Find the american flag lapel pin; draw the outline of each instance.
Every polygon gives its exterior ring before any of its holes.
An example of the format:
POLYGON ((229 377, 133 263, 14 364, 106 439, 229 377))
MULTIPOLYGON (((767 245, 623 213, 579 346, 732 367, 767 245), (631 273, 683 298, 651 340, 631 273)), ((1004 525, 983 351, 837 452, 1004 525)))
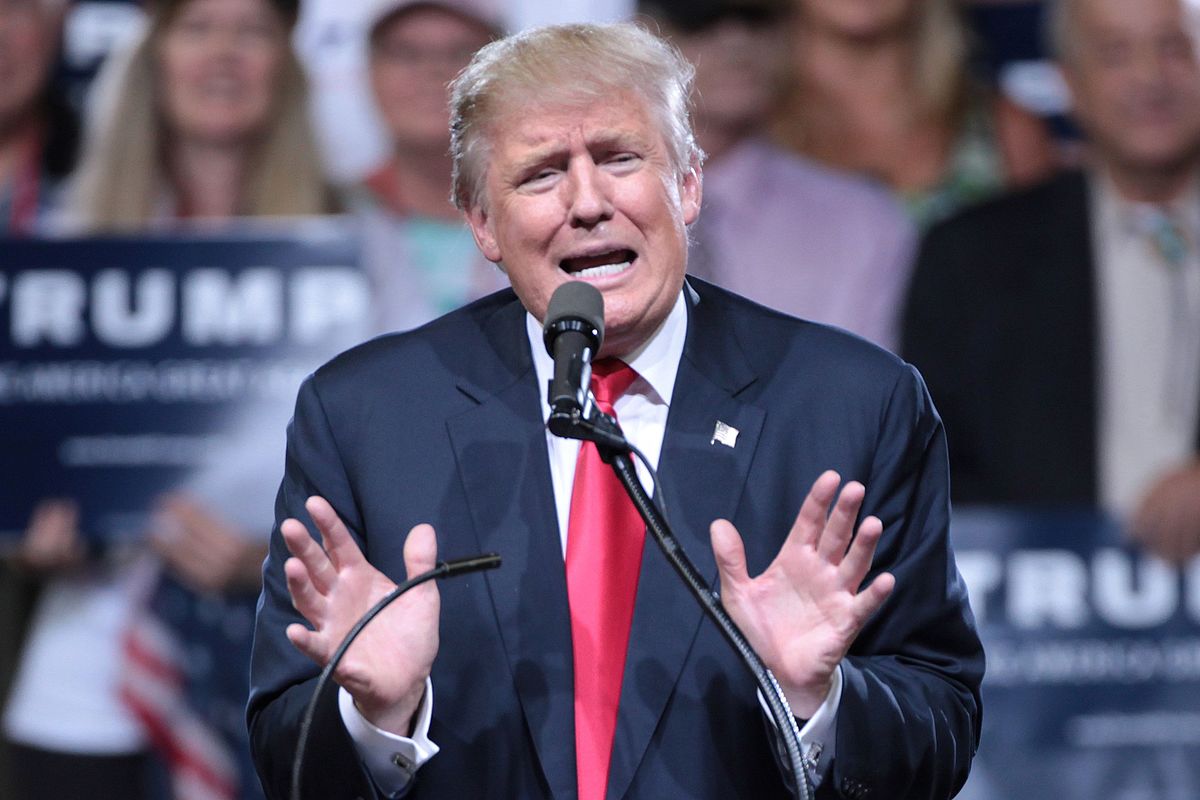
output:
POLYGON ((710 444, 715 444, 719 443, 728 447, 735 448, 739 430, 722 421, 717 421, 710 444))

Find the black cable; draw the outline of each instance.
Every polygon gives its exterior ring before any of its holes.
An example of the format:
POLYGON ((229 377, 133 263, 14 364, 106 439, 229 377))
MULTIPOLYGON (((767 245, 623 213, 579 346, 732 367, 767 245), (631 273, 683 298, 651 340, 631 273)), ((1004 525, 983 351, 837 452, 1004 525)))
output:
POLYGON ((432 579, 454 576, 480 570, 498 568, 502 562, 498 554, 483 554, 470 558, 439 562, 435 568, 403 582, 366 612, 350 630, 320 674, 302 719, 298 735, 297 745, 293 760, 291 783, 291 800, 301 800, 301 773, 306 746, 319 698, 336 667, 350 646, 364 628, 385 608, 406 592, 432 579))

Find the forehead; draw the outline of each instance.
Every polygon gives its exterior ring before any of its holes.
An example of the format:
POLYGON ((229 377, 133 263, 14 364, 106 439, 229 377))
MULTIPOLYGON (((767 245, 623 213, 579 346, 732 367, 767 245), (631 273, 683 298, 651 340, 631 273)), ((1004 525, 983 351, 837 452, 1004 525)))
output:
POLYGON ((491 32, 484 23, 446 8, 436 6, 418 5, 400 11, 387 18, 378 25, 372 38, 373 43, 386 39, 402 38, 408 36, 425 36, 431 33, 456 36, 460 38, 479 38, 485 41, 491 37, 491 32))
POLYGON ((488 126, 488 140, 495 163, 562 154, 574 148, 619 144, 644 150, 644 155, 654 156, 664 148, 664 135, 656 119, 650 112, 646 101, 633 92, 621 92, 601 97, 580 96, 530 105, 512 104, 488 126))
POLYGON ((1076 0, 1074 10, 1078 23, 1085 34, 1096 35, 1119 35, 1130 36, 1155 35, 1165 31, 1172 32, 1187 28, 1184 0, 1101 0, 1076 0))

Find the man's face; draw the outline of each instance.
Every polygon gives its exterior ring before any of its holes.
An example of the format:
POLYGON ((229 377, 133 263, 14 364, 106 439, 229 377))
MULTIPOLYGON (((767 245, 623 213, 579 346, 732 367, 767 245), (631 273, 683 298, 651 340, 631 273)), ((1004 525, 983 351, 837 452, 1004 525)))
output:
POLYGON ((399 146, 445 151, 448 147, 449 113, 447 103, 447 85, 468 63, 473 53, 492 39, 492 33, 485 25, 445 9, 432 6, 420 6, 401 12, 383 23, 372 41, 370 64, 371 83, 377 105, 394 140, 399 146))
POLYGON ((1077 118, 1091 138, 1101 159, 1126 169, 1147 170, 1173 169, 1200 148, 1200 75, 1190 23, 1180 0, 1078 0, 1073 7, 1075 40, 1069 53, 1064 54, 1064 73, 1072 91, 1077 118))
POLYGON ((600 290, 604 298, 606 327, 603 355, 624 356, 649 338, 662 324, 681 290, 686 263, 686 225, 697 219, 702 195, 698 167, 679 177, 672 170, 667 143, 641 98, 629 91, 597 102, 527 108, 498 118, 487 131, 491 154, 484 180, 485 196, 467 211, 478 246, 489 260, 503 263, 514 289, 528 310, 543 322, 550 297, 559 285, 570 280, 585 280, 600 290))

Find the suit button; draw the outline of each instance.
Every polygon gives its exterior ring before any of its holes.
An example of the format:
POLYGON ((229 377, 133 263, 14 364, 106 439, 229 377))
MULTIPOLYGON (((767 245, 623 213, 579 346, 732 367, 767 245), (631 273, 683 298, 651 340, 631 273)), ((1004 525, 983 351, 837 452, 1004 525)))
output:
POLYGON ((852 778, 844 777, 841 782, 841 793, 851 800, 860 800, 869 794, 869 788, 862 782, 852 778))

